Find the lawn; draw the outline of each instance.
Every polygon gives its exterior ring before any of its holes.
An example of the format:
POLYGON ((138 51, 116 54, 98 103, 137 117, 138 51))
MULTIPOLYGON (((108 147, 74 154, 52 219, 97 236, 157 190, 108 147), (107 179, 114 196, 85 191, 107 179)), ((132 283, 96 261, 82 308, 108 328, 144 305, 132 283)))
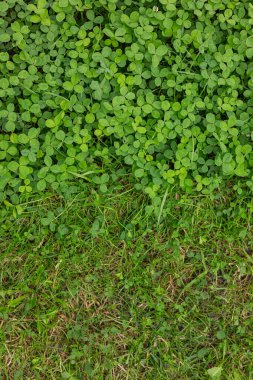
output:
POLYGON ((149 202, 140 194, 136 194, 129 188, 110 197, 101 197, 95 192, 68 202, 46 193, 43 198, 25 203, 23 214, 16 218, 12 217, 13 210, 4 211, 6 224, 1 226, 1 268, 0 272, 1 290, 1 334, 0 369, 1 379, 154 379, 249 379, 253 378, 252 291, 253 236, 251 227, 252 207, 249 199, 240 200, 221 196, 212 202, 208 197, 168 196, 167 217, 161 218, 159 224, 149 221, 144 205, 149 202), (50 232, 50 226, 45 226, 49 211, 57 213, 55 218, 56 232, 50 232))

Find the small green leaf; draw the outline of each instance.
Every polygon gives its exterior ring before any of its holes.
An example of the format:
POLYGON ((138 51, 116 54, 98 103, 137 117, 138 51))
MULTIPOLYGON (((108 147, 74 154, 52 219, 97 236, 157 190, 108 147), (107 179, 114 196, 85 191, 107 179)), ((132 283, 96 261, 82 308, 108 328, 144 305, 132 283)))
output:
POLYGON ((249 48, 246 50, 246 55, 248 59, 249 57, 249 59, 253 57, 253 48, 251 48, 253 47, 249 48))
POLYGON ((65 13, 63 12, 59 12, 58 14, 57 12, 56 19, 58 22, 62 22, 65 18, 65 13))
POLYGON ((215 380, 219 380, 222 372, 222 367, 213 367, 209 369, 208 368, 207 372, 211 379, 215 380))
POLYGON ((161 57, 158 55, 153 55, 152 58, 152 66, 155 68, 158 66, 161 60, 161 57))
POLYGON ((73 85, 70 81, 67 81, 63 83, 63 88, 67 91, 72 91, 74 86, 73 85))
POLYGON ((12 162, 9 162, 7 166, 10 171, 16 172, 19 166, 20 165, 16 162, 14 161, 10 161, 12 162))
POLYGON ((23 295, 14 299, 13 299, 8 302, 8 306, 12 308, 15 308, 16 307, 24 301, 28 296, 26 293, 25 295, 23 295))
POLYGON ((140 178, 144 176, 144 169, 139 168, 141 169, 136 169, 135 172, 135 176, 138 178, 140 178))
POLYGON ((90 113, 85 116, 85 121, 88 123, 93 123, 95 121, 95 117, 94 114, 90 113))
POLYGON ((1 33, 0 36, 0 42, 1 42, 5 43, 10 41, 10 35, 7 33, 1 33))
POLYGON ((5 12, 9 9, 9 5, 8 5, 7 1, 1 1, 0 4, 0 12, 5 12))
POLYGON ((124 28, 118 28, 115 32, 115 36, 117 37, 121 37, 125 35, 126 31, 124 28))
POLYGON ((226 336, 225 331, 221 330, 222 331, 218 331, 216 335, 219 340, 224 340, 226 336))
POLYGON ((46 187, 46 183, 45 179, 40 179, 42 180, 38 181, 37 186, 37 190, 39 191, 43 191, 46 187))
POLYGON ((21 166, 20 164, 19 169, 20 178, 24 178, 23 179, 27 178, 27 177, 32 171, 32 169, 26 166, 22 165, 21 166))
POLYGON ((29 142, 29 138, 26 134, 22 133, 18 135, 18 142, 22 144, 25 144, 29 142))
POLYGON ((41 110, 39 104, 33 104, 30 108, 30 112, 35 113, 33 114, 37 114, 41 112, 41 110))
POLYGON ((153 55, 154 54, 156 53, 155 45, 153 43, 149 43, 148 46, 148 52, 153 55))
POLYGON ((246 40, 246 46, 249 47, 253 47, 253 36, 249 36, 246 40))
POLYGON ((175 102, 174 104, 173 102, 172 109, 176 112, 180 111, 181 107, 181 104, 179 102, 175 102))
POLYGON ((11 121, 7 121, 5 125, 5 127, 6 131, 10 132, 14 132, 15 128, 15 123, 11 121))
POLYGON ((226 163, 228 163, 232 161, 233 157, 232 157, 231 153, 226 153, 223 158, 223 162, 226 163))
POLYGON ((41 19, 39 15, 34 15, 30 16, 30 21, 33 23, 37 23, 41 22, 41 19))
POLYGON ((61 130, 58 130, 55 135, 55 137, 59 140, 63 141, 65 137, 65 132, 61 130))
POLYGON ((142 107, 143 111, 146 113, 151 113, 153 109, 152 105, 148 104, 144 104, 142 107))
POLYGON ((209 113, 206 115, 206 119, 208 123, 213 124, 215 123, 215 115, 211 113, 209 113))
POLYGON ((68 5, 68 0, 59 0, 59 6, 64 8, 65 7, 69 6, 68 5))
POLYGON ((48 119, 47 121, 46 119, 45 125, 49 128, 54 128, 56 126, 54 120, 50 119, 48 119))
POLYGON ((7 89, 9 86, 9 82, 7 78, 4 78, 0 79, 0 88, 5 89, 7 89))
POLYGON ((0 61, 5 62, 9 60, 9 56, 8 52, 0 52, 0 61))
POLYGON ((160 45, 156 50, 156 54, 160 56, 163 56, 167 54, 168 50, 168 48, 164 45, 160 45))

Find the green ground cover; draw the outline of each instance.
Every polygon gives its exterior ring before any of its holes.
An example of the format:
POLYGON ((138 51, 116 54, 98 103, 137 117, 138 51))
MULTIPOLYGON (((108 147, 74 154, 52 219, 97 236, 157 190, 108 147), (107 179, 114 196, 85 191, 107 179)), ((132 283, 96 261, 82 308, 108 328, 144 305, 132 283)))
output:
POLYGON ((179 379, 244 380, 253 379, 253 311, 252 289, 253 234, 252 230, 253 142, 253 5, 247 0, 93 0, 6 0, 0 2, 0 380, 38 379, 103 380, 179 379))
POLYGON ((82 181, 90 181, 103 193, 127 176, 133 183, 136 189, 146 193, 156 202, 161 200, 167 188, 175 185, 190 193, 194 191, 210 194, 226 185, 232 178, 234 190, 240 193, 253 187, 252 175, 253 159, 252 145, 253 131, 252 73, 253 69, 253 6, 247 1, 229 0, 191 1, 161 0, 159 4, 153 1, 143 0, 139 2, 110 0, 62 0, 54 1, 38 0, 32 3, 21 0, 0 1, 0 127, 0 200, 8 200, 17 205, 20 195, 52 189, 64 194, 79 193, 82 181))

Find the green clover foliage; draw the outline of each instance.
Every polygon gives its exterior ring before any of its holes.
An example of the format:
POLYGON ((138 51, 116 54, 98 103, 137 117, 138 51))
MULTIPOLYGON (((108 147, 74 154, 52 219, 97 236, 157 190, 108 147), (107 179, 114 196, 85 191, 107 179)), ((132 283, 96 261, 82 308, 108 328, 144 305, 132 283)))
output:
POLYGON ((205 194, 212 194, 215 190, 229 182, 237 189, 253 188, 253 154, 252 150, 253 130, 253 7, 248 0, 213 1, 173 0, 140 0, 138 7, 135 1, 97 0, 57 0, 53 2, 38 0, 31 2, 7 0, 0 3, 0 200, 8 199, 17 204, 20 194, 33 193, 52 189, 67 194, 77 191, 88 182, 92 182, 103 194, 118 183, 119 178, 127 174, 137 189, 146 193, 154 200, 162 198, 168 186, 178 185, 186 192, 200 191, 205 194))

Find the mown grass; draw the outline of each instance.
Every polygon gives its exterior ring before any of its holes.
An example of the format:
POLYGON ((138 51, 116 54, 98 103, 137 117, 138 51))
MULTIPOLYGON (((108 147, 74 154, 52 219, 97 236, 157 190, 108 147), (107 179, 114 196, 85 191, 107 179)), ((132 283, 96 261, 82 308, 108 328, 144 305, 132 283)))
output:
POLYGON ((12 210, 2 215, 1 239, 0 298, 0 376, 1 380, 24 379, 137 379, 209 379, 208 368, 222 367, 221 379, 253 379, 252 325, 253 321, 252 277, 253 247, 252 218, 249 199, 220 197, 213 201, 206 197, 185 197, 178 194, 169 194, 166 200, 166 211, 159 225, 150 223, 145 207, 147 201, 128 188, 124 193, 102 198, 91 192, 89 196, 82 194, 68 201, 45 194, 44 199, 27 203, 22 214, 16 218, 11 217, 12 210), (48 211, 54 212, 54 220, 48 225, 48 211))

